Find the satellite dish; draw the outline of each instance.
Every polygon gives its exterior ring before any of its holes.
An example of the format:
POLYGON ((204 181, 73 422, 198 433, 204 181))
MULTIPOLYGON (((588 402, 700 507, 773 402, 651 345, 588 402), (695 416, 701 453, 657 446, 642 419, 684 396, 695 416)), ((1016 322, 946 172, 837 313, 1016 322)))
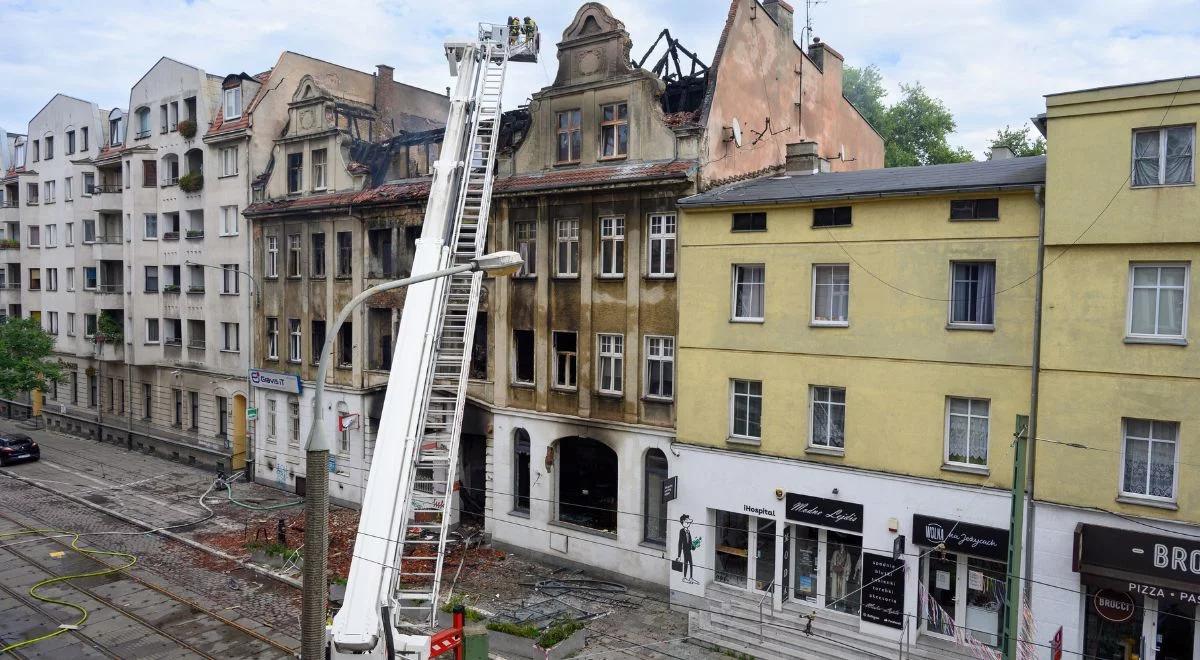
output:
POLYGON ((735 145, 740 148, 743 142, 742 131, 740 121, 736 118, 732 119, 731 134, 731 138, 735 145))

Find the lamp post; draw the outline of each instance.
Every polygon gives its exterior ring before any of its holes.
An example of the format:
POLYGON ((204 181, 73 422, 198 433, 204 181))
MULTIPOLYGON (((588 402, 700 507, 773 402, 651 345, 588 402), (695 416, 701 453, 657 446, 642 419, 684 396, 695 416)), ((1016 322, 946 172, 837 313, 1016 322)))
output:
POLYGON ((518 252, 501 251, 481 256, 465 264, 376 285, 358 294, 341 309, 326 336, 317 369, 313 400, 313 417, 306 445, 306 484, 304 504, 305 520, 304 562, 302 575, 301 658, 325 658, 326 607, 328 598, 327 570, 329 509, 328 482, 328 463, 331 446, 330 439, 322 427, 325 379, 332 348, 341 326, 358 305, 379 293, 461 273, 483 271, 497 277, 513 275, 524 263, 518 252))

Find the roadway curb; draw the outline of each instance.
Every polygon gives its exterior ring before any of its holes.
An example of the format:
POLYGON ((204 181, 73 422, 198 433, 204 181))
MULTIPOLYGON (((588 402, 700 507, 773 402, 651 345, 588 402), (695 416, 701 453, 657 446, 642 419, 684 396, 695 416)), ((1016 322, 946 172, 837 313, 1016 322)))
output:
POLYGON ((193 548, 237 564, 262 576, 295 588, 302 588, 302 584, 299 580, 276 574, 266 569, 231 555, 220 550, 166 530, 157 530, 154 526, 119 512, 39 483, 0 468, 1 474, 35 487, 55 494, 122 521, 145 529, 159 535, 185 544, 193 548))

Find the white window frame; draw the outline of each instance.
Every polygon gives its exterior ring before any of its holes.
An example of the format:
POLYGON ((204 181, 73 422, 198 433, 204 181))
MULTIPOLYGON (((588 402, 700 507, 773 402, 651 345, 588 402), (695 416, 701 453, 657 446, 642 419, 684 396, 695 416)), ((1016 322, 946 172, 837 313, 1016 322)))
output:
POLYGON ((221 295, 236 295, 240 294, 240 289, 239 272, 236 264, 221 264, 221 295))
POLYGON ((327 182, 326 178, 328 158, 328 153, 327 149, 313 149, 311 153, 313 186, 311 187, 315 191, 327 190, 327 182), (317 154, 321 154, 321 160, 318 161, 317 154))
POLYGON ((597 340, 596 385, 598 393, 612 395, 621 395, 624 390, 624 335, 616 333, 598 333, 597 340), (604 365, 608 361, 610 378, 605 383, 604 372, 604 365))
POLYGON ((236 236, 239 234, 238 205, 228 205, 220 207, 221 219, 220 236, 236 236))
POLYGON ((49 311, 47 314, 47 330, 50 334, 57 335, 59 334, 59 319, 58 312, 54 311, 49 311))
POLYGON ((159 236, 158 231, 158 218, 157 214, 148 213, 143 215, 143 236, 144 240, 158 240, 159 236))
MULTIPOLYGON (((849 264, 845 263, 819 263, 812 266, 812 282, 810 304, 811 313, 810 318, 810 323, 815 326, 842 327, 849 327, 849 321, 850 279, 849 264), (818 281, 818 274, 824 270, 828 270, 831 275, 839 268, 844 268, 846 272, 846 294, 845 317, 839 320, 818 318, 818 311, 817 306, 818 302, 818 287, 827 287, 832 290, 836 286, 832 282, 822 283, 818 281)), ((833 300, 832 292, 829 299, 833 300)))
POLYGON ((555 276, 562 278, 578 278, 580 261, 580 221, 576 219, 557 219, 555 225, 556 231, 555 276), (564 264, 564 260, 569 263, 564 264))
MULTIPOLYGON (((644 396, 648 399, 664 401, 673 401, 676 387, 675 352, 675 337, 662 335, 645 335, 644 364, 644 396), (671 391, 669 395, 651 391, 651 382, 650 373, 652 364, 659 364, 660 373, 665 373, 669 370, 671 377, 671 391)), ((664 380, 660 378, 660 384, 664 380)))
POLYGON ((1126 337, 1133 339, 1158 340, 1175 340, 1186 341, 1190 291, 1190 262, 1132 262, 1129 267, 1128 280, 1126 326, 1126 337), (1166 289, 1183 289, 1183 303, 1181 333, 1177 335, 1157 333, 1151 334, 1133 332, 1134 293, 1136 288, 1152 288, 1147 285, 1135 285, 1135 271, 1140 268, 1153 268, 1158 269, 1158 282, 1153 287, 1156 292, 1155 323, 1157 328, 1158 318, 1157 310, 1161 300, 1161 290, 1166 289), (1184 282, 1182 288, 1171 285, 1165 286, 1161 284, 1161 272, 1162 268, 1184 268, 1184 282))
POLYGON ((658 213, 649 215, 648 223, 647 268, 648 277, 655 278, 674 278, 676 273, 674 268, 677 257, 677 215, 673 213, 658 213), (669 245, 672 256, 672 267, 668 270, 666 256, 669 245), (659 260, 654 260, 654 245, 659 243, 659 260), (660 224, 657 229, 656 222, 660 224))
POLYGON ((286 274, 288 278, 297 278, 302 277, 303 268, 302 257, 302 234, 287 234, 287 245, 286 274))
POLYGON ((625 277, 625 216, 601 216, 600 221, 600 262, 599 277, 606 279, 619 279, 625 277))
POLYGON ((947 323, 949 327, 957 329, 991 329, 995 327, 996 323, 998 297, 996 293, 998 280, 998 266, 996 260, 982 259, 962 259, 950 261, 949 285, 947 309, 947 323), (968 321, 954 321, 954 306, 955 302, 954 293, 956 281, 956 268, 960 265, 983 265, 989 263, 992 267, 992 319, 991 323, 980 323, 968 321))
POLYGON ((57 247, 57 225, 52 223, 45 225, 45 233, 44 231, 45 242, 44 247, 51 248, 57 247))
POLYGON ((574 391, 578 389, 578 360, 579 352, 578 333, 573 331, 552 331, 551 336, 552 349, 554 353, 554 360, 552 366, 552 388, 557 390, 574 391), (574 335, 576 346, 574 351, 560 351, 556 340, 558 335, 574 335), (569 356, 569 373, 564 374, 560 367, 560 356, 569 356))
POLYGON ((514 248, 521 255, 523 262, 520 271, 513 277, 536 277, 537 273, 536 263, 537 253, 537 222, 533 220, 513 221, 514 248))
POLYGON ((300 363, 302 359, 303 343, 301 318, 288 318, 289 344, 289 354, 288 361, 294 363, 300 363))
POLYGON ((242 88, 239 86, 223 90, 223 117, 225 120, 239 118, 242 114, 242 88))
POLYGON ((277 407, 277 399, 269 396, 266 400, 266 416, 267 420, 266 439, 268 443, 273 443, 277 440, 278 430, 277 416, 278 412, 277 407))
POLYGON ((239 172, 238 149, 237 145, 220 149, 220 158, 222 170, 222 176, 236 176, 239 172))
POLYGON ((227 352, 240 352, 240 330, 239 323, 235 322, 221 322, 222 344, 222 351, 227 352))
POLYGON ((278 317, 267 317, 265 330, 266 338, 266 359, 278 360, 278 336, 279 332, 278 323, 278 317))
POLYGON ((298 397, 289 397, 288 403, 289 425, 289 445, 295 447, 299 445, 300 437, 300 402, 298 397))
MULTIPOLYGON (((729 384, 729 434, 730 438, 746 442, 759 443, 762 439, 763 405, 764 396, 763 392, 762 381, 745 379, 730 379, 729 384), (745 434, 737 433, 736 402, 738 397, 743 397, 747 399, 747 411, 749 411, 751 401, 757 399, 759 403, 759 418, 758 422, 760 434, 756 436, 745 434), (759 394, 750 393, 750 386, 756 383, 759 385, 759 394), (745 394, 737 392, 739 382, 747 385, 745 394)), ((747 417, 747 431, 749 431, 749 417, 747 417)))
POLYGON ((1177 422, 1165 420, 1155 420, 1144 418, 1122 418, 1121 423, 1122 440, 1118 470, 1118 481, 1120 497, 1143 500, 1150 502, 1176 503, 1179 493, 1178 487, 1180 468, 1179 451, 1181 424, 1177 422), (1141 421, 1153 424, 1169 424, 1174 425, 1175 435, 1174 440, 1169 442, 1173 445, 1172 464, 1172 495, 1168 497, 1157 496, 1148 494, 1151 466, 1149 459, 1153 454, 1153 444, 1158 443, 1165 444, 1169 441, 1150 438, 1136 437, 1136 439, 1147 441, 1147 481, 1146 486, 1147 494, 1132 492, 1126 488, 1125 477, 1125 465, 1128 443, 1130 439, 1128 425, 1129 421, 1141 421))
POLYGON ((266 253, 265 276, 269 278, 278 278, 278 236, 274 235, 269 235, 265 237, 266 239, 266 253))
POLYGON ((73 232, 74 222, 67 222, 64 226, 64 247, 70 247, 74 245, 73 232))
POLYGON ((731 298, 730 317, 733 322, 741 322, 760 323, 765 321, 765 263, 742 263, 732 265, 731 271, 731 298), (737 304, 741 282, 742 269, 760 269, 762 273, 762 279, 761 284, 752 282, 746 284, 751 287, 762 286, 762 307, 758 316, 739 316, 737 304))
POLYGON ((1134 130, 1131 137, 1131 166, 1129 183, 1132 188, 1149 188, 1154 187, 1194 185, 1196 181, 1196 124, 1191 124, 1176 125, 1134 130), (1165 183, 1166 167, 1167 134, 1170 129, 1190 128, 1190 144, 1192 160, 1189 180, 1170 183, 1165 183), (1138 135, 1146 133, 1158 133, 1159 146, 1158 151, 1158 181, 1153 183, 1136 184, 1137 140, 1138 135))
POLYGON ((161 330, 161 324, 159 318, 146 318, 144 328, 145 344, 160 344, 162 339, 161 330))
POLYGON ((808 447, 828 451, 844 452, 846 440, 846 387, 827 385, 809 385, 808 447), (832 420, 832 413, 835 408, 840 407, 842 411, 843 435, 841 447, 830 444, 831 421, 822 434, 824 440, 819 443, 815 417, 815 412, 818 406, 824 406, 828 408, 826 420, 832 420), (833 391, 840 391, 842 395, 842 402, 836 402, 832 400, 833 391), (818 401, 818 390, 824 390, 826 398, 818 401))
POLYGON ((992 403, 989 398, 948 395, 945 399, 943 458, 945 465, 953 466, 978 470, 985 470, 989 468, 990 460, 990 439, 992 403), (953 461, 950 457, 950 432, 952 416, 967 417, 967 461, 953 461), (985 419, 987 426, 987 434, 984 441, 985 456, 983 464, 970 463, 970 451, 971 431, 974 420, 985 419), (955 400, 968 402, 968 410, 966 414, 952 412, 952 403, 955 400), (983 403, 987 405, 987 417, 975 413, 974 406, 978 403, 983 403))

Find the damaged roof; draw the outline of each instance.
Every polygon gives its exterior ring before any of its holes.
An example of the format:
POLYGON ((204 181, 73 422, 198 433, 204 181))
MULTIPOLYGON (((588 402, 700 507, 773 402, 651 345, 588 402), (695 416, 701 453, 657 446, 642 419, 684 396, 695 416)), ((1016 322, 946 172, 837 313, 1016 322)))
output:
POLYGON ((510 176, 495 179, 494 190, 495 194, 510 194, 566 188, 623 184, 645 181, 659 181, 671 179, 687 180, 688 176, 699 165, 697 160, 673 160, 669 161, 654 161, 595 167, 555 170, 510 176))
POLYGON ((287 199, 282 199, 257 202, 249 206, 243 213, 248 216, 258 216, 280 214, 292 212, 306 212, 351 206, 371 206, 412 202, 423 202, 428 196, 432 178, 426 178, 400 180, 387 183, 380 186, 359 191, 349 191, 287 199))
POLYGON ((978 190, 1027 189, 1045 182, 1045 155, 977 162, 877 169, 805 175, 770 176, 733 183, 682 199, 677 203, 682 207, 714 207, 736 205, 760 205, 798 203, 817 201, 978 190))

